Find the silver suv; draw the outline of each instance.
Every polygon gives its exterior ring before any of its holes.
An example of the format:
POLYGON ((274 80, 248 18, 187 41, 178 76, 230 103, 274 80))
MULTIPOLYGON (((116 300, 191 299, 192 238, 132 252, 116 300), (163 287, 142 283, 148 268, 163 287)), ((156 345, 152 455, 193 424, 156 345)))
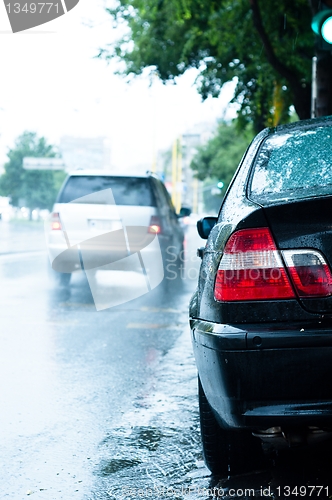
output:
POLYGON ((170 197, 163 183, 153 174, 128 176, 107 171, 90 171, 78 170, 68 176, 59 193, 46 232, 50 261, 57 280, 62 285, 68 285, 73 272, 83 269, 86 273, 88 278, 101 269, 116 269, 131 270, 136 268, 148 277, 148 287, 153 288, 165 277, 171 280, 179 277, 179 269, 184 260, 183 255, 184 234, 178 219, 190 215, 190 209, 182 208, 180 214, 176 214, 170 197))

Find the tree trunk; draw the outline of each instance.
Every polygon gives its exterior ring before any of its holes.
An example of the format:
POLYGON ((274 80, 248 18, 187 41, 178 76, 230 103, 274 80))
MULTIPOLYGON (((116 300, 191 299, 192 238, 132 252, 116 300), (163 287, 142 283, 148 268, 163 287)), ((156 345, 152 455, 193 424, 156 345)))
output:
POLYGON ((293 93, 293 102, 295 110, 300 120, 309 119, 311 116, 311 85, 301 85, 300 80, 297 85, 290 85, 293 93))

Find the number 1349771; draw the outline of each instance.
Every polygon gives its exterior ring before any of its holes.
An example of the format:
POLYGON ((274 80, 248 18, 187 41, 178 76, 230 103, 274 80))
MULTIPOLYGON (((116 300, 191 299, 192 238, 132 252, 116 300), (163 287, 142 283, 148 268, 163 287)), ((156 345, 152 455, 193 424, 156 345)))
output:
POLYGON ((280 486, 276 487, 277 492, 279 497, 298 497, 296 496, 303 497, 329 497, 329 487, 319 486, 311 486, 307 485, 305 486, 297 486, 293 487, 287 486, 280 486))
POLYGON ((57 14, 59 13, 59 3, 25 3, 23 6, 19 3, 13 3, 15 4, 7 3, 6 8, 8 13, 24 13, 28 14, 28 13, 32 14, 39 13, 50 13, 53 8, 55 9, 57 14))

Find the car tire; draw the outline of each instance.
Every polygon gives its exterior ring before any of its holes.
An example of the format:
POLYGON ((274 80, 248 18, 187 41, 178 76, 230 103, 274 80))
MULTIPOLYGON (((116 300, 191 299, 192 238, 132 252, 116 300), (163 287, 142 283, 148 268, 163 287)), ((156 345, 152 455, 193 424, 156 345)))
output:
POLYGON ((250 431, 236 431, 223 429, 219 424, 208 402, 199 379, 198 380, 198 388, 200 419, 201 435, 204 460, 206 465, 213 475, 217 475, 226 477, 247 472, 261 468, 264 464, 264 455, 260 441, 252 435, 250 431))
POLYGON ((71 273, 57 273, 57 282, 59 286, 64 287, 68 286, 70 282, 71 278, 71 273))

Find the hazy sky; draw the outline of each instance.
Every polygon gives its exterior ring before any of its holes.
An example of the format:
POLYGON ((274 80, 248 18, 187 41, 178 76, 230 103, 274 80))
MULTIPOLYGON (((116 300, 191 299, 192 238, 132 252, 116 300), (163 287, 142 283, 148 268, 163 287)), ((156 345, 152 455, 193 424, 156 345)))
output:
POLYGON ((0 89, 0 164, 6 162, 6 152, 13 144, 15 138, 25 130, 33 130, 57 145, 62 135, 90 137, 103 136, 110 138, 112 153, 112 164, 123 170, 140 165, 151 168, 154 148, 159 151, 168 148, 178 134, 184 133, 198 123, 214 120, 222 116, 232 95, 232 85, 228 86, 219 99, 209 99, 203 104, 193 85, 196 73, 193 69, 178 80, 178 85, 164 85, 156 79, 151 87, 147 76, 138 77, 129 85, 124 79, 113 74, 116 66, 92 58, 98 53, 98 47, 103 47, 116 36, 110 17, 103 9, 105 3, 101 0, 80 0, 79 4, 67 14, 45 25, 20 33, 12 34, 3 2, 0 3, 0 66, 1 70, 0 89))

